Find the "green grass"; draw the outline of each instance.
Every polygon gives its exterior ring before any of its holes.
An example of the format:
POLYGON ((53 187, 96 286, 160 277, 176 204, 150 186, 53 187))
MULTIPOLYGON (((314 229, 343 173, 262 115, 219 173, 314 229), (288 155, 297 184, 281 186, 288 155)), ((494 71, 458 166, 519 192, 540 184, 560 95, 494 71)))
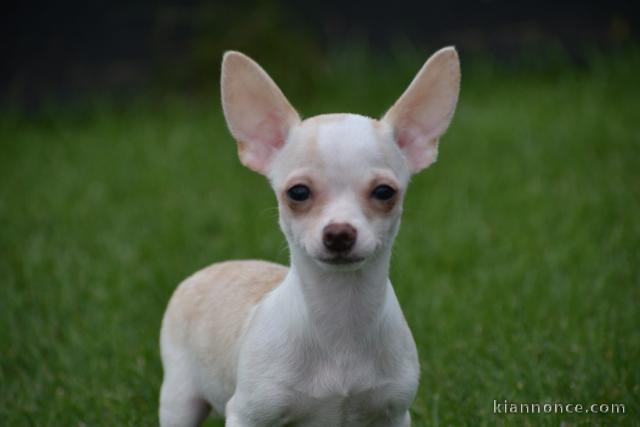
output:
MULTIPOLYGON (((407 198, 403 223, 394 254, 392 278, 419 348, 423 368, 421 386, 413 408, 414 425, 568 425, 589 424, 638 425, 640 413, 640 128, 638 112, 640 57, 634 53, 605 60, 600 58, 581 71, 565 67, 543 74, 500 70, 499 66, 464 66, 463 89, 454 124, 442 142, 439 162, 414 179, 407 198), (627 415, 493 415, 493 399, 521 402, 625 403, 627 415)), ((34 119, 6 111, 0 123, 0 425, 75 426, 157 425, 157 397, 162 375, 158 352, 158 335, 162 312, 179 280, 211 262, 232 258, 263 258, 286 263, 287 253, 276 223, 275 200, 265 180, 240 166, 213 93, 205 104, 174 99, 158 103, 140 101, 121 109, 97 105, 87 110, 55 109, 34 119)), ((305 114, 345 110, 378 115, 399 95, 421 62, 413 56, 390 66, 347 56, 334 58, 336 67, 325 72, 305 98, 300 88, 287 86, 287 76, 275 75, 305 114)))

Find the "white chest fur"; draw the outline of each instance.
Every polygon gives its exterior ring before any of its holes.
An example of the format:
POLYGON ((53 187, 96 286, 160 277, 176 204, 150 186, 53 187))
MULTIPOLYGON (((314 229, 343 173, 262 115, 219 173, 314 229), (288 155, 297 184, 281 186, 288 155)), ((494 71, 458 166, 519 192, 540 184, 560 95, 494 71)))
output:
POLYGON ((396 425, 391 420, 403 417, 414 397, 418 382, 419 370, 415 346, 390 283, 385 279, 380 283, 366 283, 366 290, 343 287, 341 292, 334 288, 346 284, 334 282, 325 284, 328 301, 314 293, 311 304, 294 271, 286 278, 284 283, 266 297, 255 312, 241 350, 236 392, 226 411, 249 425, 257 425, 261 419, 267 425, 342 426, 396 425))

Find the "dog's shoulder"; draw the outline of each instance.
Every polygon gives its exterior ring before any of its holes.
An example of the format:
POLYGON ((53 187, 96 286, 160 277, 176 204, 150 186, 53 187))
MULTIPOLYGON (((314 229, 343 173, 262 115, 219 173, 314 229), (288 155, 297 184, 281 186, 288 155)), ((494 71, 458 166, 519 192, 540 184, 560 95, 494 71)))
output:
POLYGON ((168 309, 165 315, 165 325, 176 330, 188 331, 198 324, 203 326, 226 323, 229 328, 238 332, 242 329, 246 315, 266 294, 278 286, 284 279, 288 271, 287 267, 275 263, 259 260, 238 260, 216 263, 198 271, 183 281, 178 287, 171 298, 168 309))

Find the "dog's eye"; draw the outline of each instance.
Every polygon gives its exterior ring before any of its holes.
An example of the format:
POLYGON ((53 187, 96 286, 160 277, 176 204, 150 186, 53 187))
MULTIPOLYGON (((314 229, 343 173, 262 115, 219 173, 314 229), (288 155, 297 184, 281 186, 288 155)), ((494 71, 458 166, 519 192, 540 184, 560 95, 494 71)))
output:
POLYGON ((287 194, 290 199, 297 202, 302 202, 306 200, 311 196, 311 192, 310 188, 305 185, 300 184, 296 185, 287 190, 287 194))
POLYGON ((396 192, 393 188, 387 185, 378 185, 372 192, 372 197, 379 200, 383 201, 387 201, 391 199, 395 196, 396 192))

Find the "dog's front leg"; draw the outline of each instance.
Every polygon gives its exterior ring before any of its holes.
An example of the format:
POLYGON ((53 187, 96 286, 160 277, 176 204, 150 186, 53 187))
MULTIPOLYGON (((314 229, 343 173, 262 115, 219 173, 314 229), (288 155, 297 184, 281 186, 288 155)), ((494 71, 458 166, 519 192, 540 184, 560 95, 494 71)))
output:
POLYGON ((225 422, 225 427, 253 427, 253 425, 249 423, 242 421, 238 415, 233 413, 229 413, 226 417, 225 422))
POLYGON ((227 403, 225 411, 225 427, 259 427, 256 423, 246 418, 246 414, 243 414, 237 407, 237 397, 235 394, 227 403))
POLYGON ((408 410, 403 412, 400 412, 391 417, 386 416, 384 420, 380 420, 373 425, 376 427, 411 427, 411 417, 408 410))
POLYGON ((404 414, 399 417, 397 424, 394 424, 395 426, 400 427, 410 427, 411 425, 411 417, 409 411, 406 411, 404 414))
POLYGON ((408 410, 404 412, 397 415, 396 417, 392 418, 391 422, 385 425, 387 425, 391 427, 410 427, 411 425, 411 417, 409 412, 408 410))
POLYGON ((225 411, 225 427, 253 427, 252 423, 246 420, 243 420, 240 412, 236 408, 236 396, 233 396, 227 403, 225 411))
POLYGON ((283 416, 281 405, 274 405, 274 401, 263 400, 248 402, 248 400, 240 398, 236 394, 228 401, 225 411, 225 427, 275 427, 285 425, 288 420, 283 416))

